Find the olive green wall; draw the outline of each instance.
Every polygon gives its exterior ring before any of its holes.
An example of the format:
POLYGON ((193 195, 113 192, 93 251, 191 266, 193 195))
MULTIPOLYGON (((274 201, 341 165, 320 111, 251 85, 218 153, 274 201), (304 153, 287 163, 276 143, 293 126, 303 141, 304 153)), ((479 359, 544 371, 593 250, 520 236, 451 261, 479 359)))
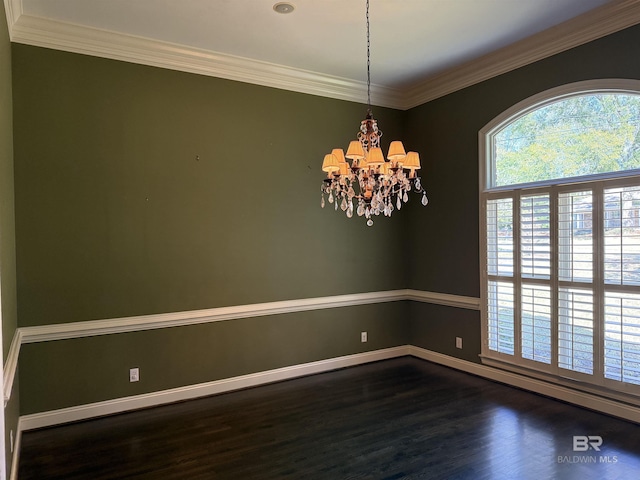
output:
POLYGON ((21 356, 20 373, 23 377, 21 415, 200 383, 320 360, 407 344, 408 338, 406 302, 395 302, 244 319, 181 327, 25 345, 21 356), (140 367, 140 382, 129 383, 128 375, 129 367, 140 367), (368 343, 360 343, 360 331, 368 331, 368 343))
MULTIPOLYGON (((478 206, 478 130, 499 113, 528 96, 564 83, 603 77, 639 78, 640 27, 634 27, 403 112, 379 108, 374 111, 387 141, 400 137, 423 157, 422 175, 432 203, 425 209, 416 200, 391 219, 380 219, 373 228, 319 206, 320 163, 324 153, 351 140, 364 113, 363 105, 206 77, 20 45, 13 45, 15 170, 18 301, 20 327, 340 294, 404 288, 479 297, 478 206)), ((398 302, 221 322, 204 325, 24 345, 20 359, 21 415, 217 379, 407 343, 471 361, 479 361, 480 327, 478 311, 406 302, 398 302), (129 384, 126 371, 133 366, 141 367, 141 383, 129 384), (366 346, 358 342, 363 329, 373 338, 366 346), (455 336, 463 337, 464 349, 455 350, 455 336)))
MULTIPOLYGON (((15 226, 14 219, 14 187, 13 154, 12 89, 11 48, 8 31, 4 3, 0 2, 0 269, 1 287, 0 296, 2 304, 1 318, 2 324, 2 360, 6 361, 9 348, 17 325, 16 294, 15 226)), ((17 432, 17 424, 19 412, 16 407, 18 403, 18 387, 14 384, 12 401, 5 409, 5 456, 8 472, 10 471, 11 459, 9 431, 17 432)))
MULTIPOLYGON (((407 141, 411 141, 423 155, 423 179, 429 191, 430 202, 427 213, 413 204, 407 209, 410 217, 407 222, 410 257, 407 266, 408 284, 414 289, 475 297, 479 296, 480 288, 479 257, 479 181, 478 132, 491 120, 508 108, 531 95, 567 83, 600 78, 623 78, 640 79, 640 26, 636 26, 464 89, 410 110, 405 120, 407 141)), ((480 351, 480 314, 453 310, 449 312, 430 306, 412 306, 412 344, 458 357, 478 360, 477 355, 480 351), (453 349, 455 333, 464 339, 464 351, 453 349)))
MULTIPOLYGON (((347 147, 366 111, 363 105, 191 74, 15 44, 13 48, 16 212, 19 323, 23 326, 58 323, 399 288, 404 287, 403 250, 389 251, 400 237, 396 218, 367 227, 362 219, 349 221, 344 214, 320 209, 321 162, 325 153, 335 146, 347 147), (400 258, 397 263, 386 261, 390 255, 400 258)), ((401 112, 381 108, 375 110, 388 139, 399 136, 401 112)))
MULTIPOLYGON (((325 153, 354 139, 367 109, 363 105, 236 82, 15 44, 13 48, 16 208, 19 326, 28 326, 161 313, 302 298, 406 288, 404 249, 395 247, 402 240, 403 215, 375 222, 375 227, 320 206, 321 162, 325 153)), ((21 414, 163 389, 327 358, 408 343, 405 302, 344 308, 81 339, 24 345, 20 354, 21 414), (128 369, 140 365, 142 381, 132 386, 128 381, 128 369), (360 331, 368 330, 371 340, 363 345, 360 341, 360 331)), ((387 141, 400 137, 402 112, 376 107, 375 112, 387 141)))
POLYGON ((7 28, 4 4, 0 8, 0 276, 2 280, 1 286, 2 312, 3 360, 6 360, 10 344, 17 325, 16 302, 16 280, 14 198, 13 139, 13 127, 11 47, 7 28))

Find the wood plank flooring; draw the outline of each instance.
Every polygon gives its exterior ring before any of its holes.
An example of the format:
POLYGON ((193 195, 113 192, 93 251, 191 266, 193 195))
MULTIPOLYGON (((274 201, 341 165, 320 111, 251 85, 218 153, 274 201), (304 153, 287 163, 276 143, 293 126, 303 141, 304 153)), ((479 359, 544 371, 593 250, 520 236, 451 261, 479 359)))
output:
POLYGON ((631 480, 640 478, 640 426, 409 357, 404 357, 231 393, 23 434, 18 479, 163 479, 330 479, 519 479, 618 479, 631 480), (601 451, 573 451, 573 435, 602 436, 601 451))

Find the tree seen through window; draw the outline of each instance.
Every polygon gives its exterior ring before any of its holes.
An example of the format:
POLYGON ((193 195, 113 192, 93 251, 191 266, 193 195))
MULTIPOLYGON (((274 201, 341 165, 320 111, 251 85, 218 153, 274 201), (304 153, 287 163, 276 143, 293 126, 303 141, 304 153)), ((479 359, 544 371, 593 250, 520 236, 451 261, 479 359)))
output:
POLYGON ((494 136, 495 148, 496 186, 510 185, 628 170, 640 168, 640 96, 604 93, 579 96, 560 100, 528 113, 508 125, 494 136))

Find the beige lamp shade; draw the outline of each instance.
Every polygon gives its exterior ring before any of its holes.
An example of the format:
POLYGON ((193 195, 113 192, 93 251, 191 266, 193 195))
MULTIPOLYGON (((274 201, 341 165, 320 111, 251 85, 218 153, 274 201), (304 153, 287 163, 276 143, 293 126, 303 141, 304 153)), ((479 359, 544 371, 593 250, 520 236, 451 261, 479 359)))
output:
POLYGON ((370 149, 366 158, 367 164, 370 166, 378 166, 384 164, 385 162, 382 150, 378 146, 370 149))
POLYGON ((339 163, 339 169, 340 175, 347 176, 348 174, 349 167, 347 163, 345 162, 341 163, 339 163))
POLYGON ((357 141, 351 141, 348 148, 347 152, 345 156, 350 159, 357 159, 359 160, 364 158, 365 156, 364 150, 361 143, 357 141))
POLYGON ((412 170, 416 170, 421 168, 419 157, 419 154, 416 152, 408 152, 406 156, 403 161, 403 168, 412 170))
POLYGON ((335 148, 337 149, 333 149, 331 153, 337 158, 339 164, 347 163, 346 162, 345 157, 343 149, 335 148))
POLYGON ((380 166, 380 173, 383 175, 387 175, 389 174, 390 164, 389 162, 386 162, 381 165, 380 166))
POLYGON ((392 141, 390 145, 387 157, 389 160, 396 161, 402 160, 406 155, 404 147, 401 141, 392 141))
POLYGON ((322 166, 322 171, 330 173, 340 170, 338 160, 335 155, 331 154, 327 154, 324 158, 322 166))

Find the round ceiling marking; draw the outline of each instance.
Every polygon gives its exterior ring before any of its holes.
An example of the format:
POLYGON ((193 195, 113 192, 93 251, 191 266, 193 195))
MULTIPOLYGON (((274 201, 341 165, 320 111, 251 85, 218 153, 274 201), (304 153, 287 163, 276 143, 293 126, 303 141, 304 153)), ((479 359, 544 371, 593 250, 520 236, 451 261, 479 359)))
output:
POLYGON ((286 14, 291 13, 294 9, 295 8, 293 4, 285 2, 278 2, 280 3, 276 3, 273 7, 274 11, 281 14, 286 14))

